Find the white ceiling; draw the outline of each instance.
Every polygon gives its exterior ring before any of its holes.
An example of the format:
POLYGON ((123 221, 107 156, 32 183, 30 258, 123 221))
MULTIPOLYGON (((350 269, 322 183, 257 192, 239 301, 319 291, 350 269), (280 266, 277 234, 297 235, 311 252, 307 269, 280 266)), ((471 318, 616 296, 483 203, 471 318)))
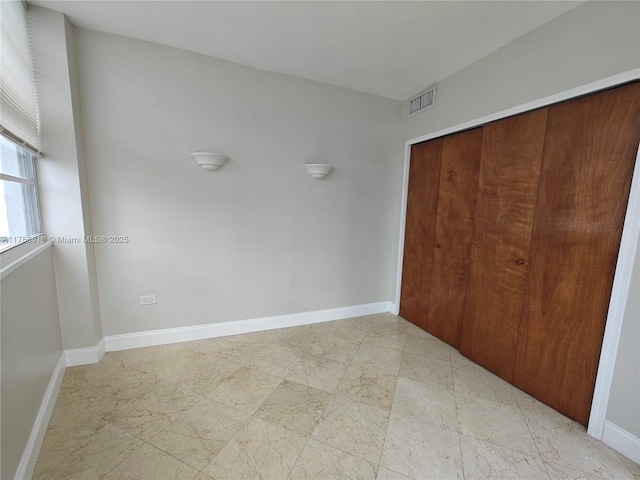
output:
POLYGON ((392 98, 404 100, 428 86, 473 63, 528 32, 576 7, 582 1, 504 1, 378 2, 368 1, 346 2, 289 2, 135 1, 43 1, 28 2, 64 12, 75 25, 87 28, 169 45, 269 71, 282 73, 392 98))

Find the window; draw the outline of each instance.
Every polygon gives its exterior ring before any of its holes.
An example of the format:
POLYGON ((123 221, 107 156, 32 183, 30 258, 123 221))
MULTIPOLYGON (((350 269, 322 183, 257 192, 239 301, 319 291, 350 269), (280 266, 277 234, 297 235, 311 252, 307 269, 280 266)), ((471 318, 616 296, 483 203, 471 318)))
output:
POLYGON ((26 12, 21 0, 1 0, 0 5, 0 45, 2 54, 0 56, 0 105, 2 114, 0 124, 0 132, 21 144, 34 151, 39 151, 39 124, 38 105, 33 63, 29 41, 26 12))
POLYGON ((34 157, 38 155, 40 146, 38 105, 27 23, 27 17, 24 4, 19 0, 0 0, 0 45, 2 52, 0 63, 0 145, 0 251, 33 238, 41 233, 40 220, 37 197, 34 157))
POLYGON ((33 154, 29 151, 1 136, 0 139, 0 251, 26 240, 41 233, 40 220, 37 197, 36 181, 33 154))

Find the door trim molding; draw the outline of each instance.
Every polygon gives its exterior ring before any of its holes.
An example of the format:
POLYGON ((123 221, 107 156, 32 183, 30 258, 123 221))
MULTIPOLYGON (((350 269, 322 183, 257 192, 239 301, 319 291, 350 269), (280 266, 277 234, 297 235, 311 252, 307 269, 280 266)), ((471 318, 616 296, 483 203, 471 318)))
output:
POLYGON ((640 145, 636 157, 636 161, 622 234, 611 295, 597 375, 587 433, 599 439, 603 439, 607 409, 626 306, 630 293, 631 282, 640 232, 640 145))
MULTIPOLYGON (((595 438, 602 439, 608 402, 626 302, 628 297, 632 270, 640 233, 640 159, 637 159, 634 172, 618 258, 598 369, 588 428, 588 433, 595 438)), ((400 212, 398 251, 395 296, 392 314, 399 314, 404 248, 404 237, 405 231, 411 145, 483 125, 490 122, 609 88, 640 79, 640 67, 533 101, 411 139, 405 142, 404 164, 400 212)))

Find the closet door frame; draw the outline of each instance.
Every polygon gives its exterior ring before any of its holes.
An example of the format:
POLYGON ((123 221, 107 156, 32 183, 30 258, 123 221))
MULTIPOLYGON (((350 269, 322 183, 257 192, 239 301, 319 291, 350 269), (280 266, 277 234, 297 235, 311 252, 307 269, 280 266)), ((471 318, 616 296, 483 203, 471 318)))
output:
MULTIPOLYGON (((630 293, 630 285, 635 256, 640 255, 640 251, 637 247, 640 236, 640 146, 638 146, 636 161, 622 234, 603 340, 587 433, 598 439, 603 439, 606 414, 627 299, 630 293)), ((405 145, 404 166, 401 203, 395 297, 391 312, 397 315, 399 311, 404 249, 404 240, 411 145, 480 126, 490 122, 581 96, 622 85, 640 79, 640 69, 634 69, 629 71, 587 84, 489 115, 406 141, 405 145)))

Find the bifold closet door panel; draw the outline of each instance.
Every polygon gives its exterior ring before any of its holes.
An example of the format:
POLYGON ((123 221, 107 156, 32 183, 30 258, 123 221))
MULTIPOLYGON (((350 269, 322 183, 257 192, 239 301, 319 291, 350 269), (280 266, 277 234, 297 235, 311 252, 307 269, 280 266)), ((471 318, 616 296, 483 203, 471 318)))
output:
POLYGON ((438 198, 438 190, 443 139, 438 139, 411 146, 411 151, 407 205, 400 310, 400 316, 424 328, 426 322, 430 290, 430 273, 432 269, 434 237, 438 198))
POLYGON ((508 381, 512 378, 529 253, 540 171, 541 167, 548 110, 544 108, 501 120, 485 125, 481 165, 478 183, 471 255, 471 269, 464 316, 460 349, 463 354, 508 381))
POLYGON ((482 149, 483 129, 479 128, 444 137, 443 141, 438 202, 433 253, 430 296, 426 327, 427 331, 453 346, 459 347, 463 313, 469 273, 471 236, 475 205, 475 196, 482 149))
POLYGON ((640 82, 550 107, 542 171, 531 250, 531 256, 513 381, 515 385, 585 426, 588 421, 622 229, 640 135, 640 82))
POLYGON ((429 296, 424 293, 429 290, 431 274, 427 271, 423 265, 409 258, 405 258, 403 264, 400 315, 423 329, 426 329, 426 324, 429 301, 429 296))

